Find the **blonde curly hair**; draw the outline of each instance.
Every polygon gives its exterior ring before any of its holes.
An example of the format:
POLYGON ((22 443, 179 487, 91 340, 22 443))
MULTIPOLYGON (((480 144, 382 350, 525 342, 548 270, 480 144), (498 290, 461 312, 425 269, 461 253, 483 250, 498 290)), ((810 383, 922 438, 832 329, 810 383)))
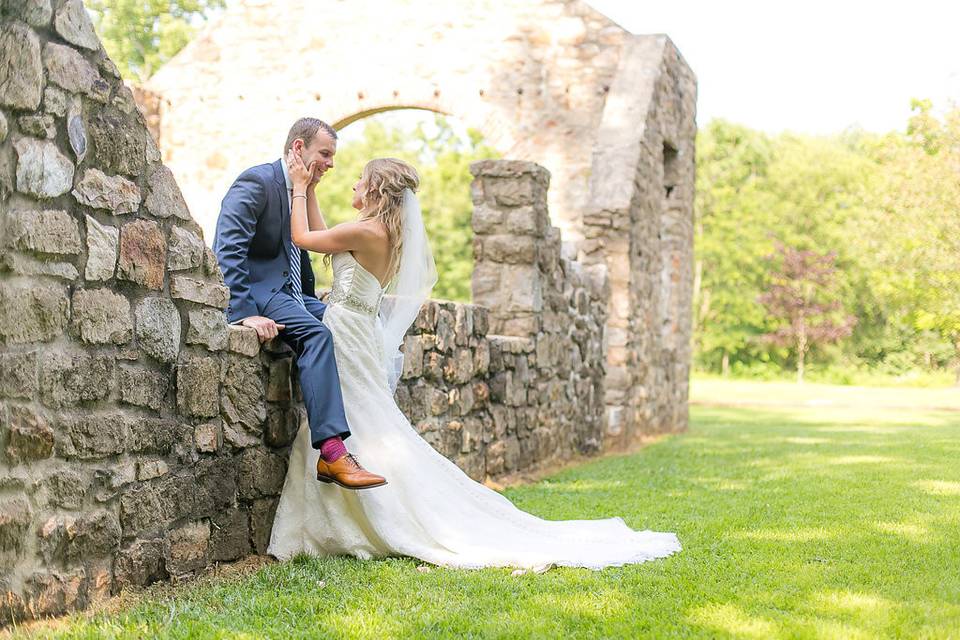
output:
POLYGON ((420 180, 418 173, 410 164, 395 158, 377 158, 368 162, 363 169, 362 178, 366 186, 366 192, 360 194, 363 205, 360 220, 378 219, 384 224, 388 232, 391 253, 387 271, 389 275, 388 281, 392 279, 399 266, 399 262, 402 251, 402 216, 404 191, 408 188, 414 192, 418 191, 420 180))

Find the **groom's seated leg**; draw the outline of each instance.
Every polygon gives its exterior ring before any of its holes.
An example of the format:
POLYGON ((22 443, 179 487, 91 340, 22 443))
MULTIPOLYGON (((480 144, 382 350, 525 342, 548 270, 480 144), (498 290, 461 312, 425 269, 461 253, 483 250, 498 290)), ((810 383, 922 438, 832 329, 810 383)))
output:
MULTIPOLYGON (((280 337, 296 353, 301 391, 308 416, 312 445, 317 449, 325 439, 337 436, 347 438, 350 434, 344 411, 332 337, 329 331, 312 311, 315 306, 312 302, 304 302, 312 308, 310 312, 285 290, 281 290, 272 298, 263 311, 263 315, 286 327, 280 333, 280 337)), ((312 299, 318 305, 323 303, 312 299)))

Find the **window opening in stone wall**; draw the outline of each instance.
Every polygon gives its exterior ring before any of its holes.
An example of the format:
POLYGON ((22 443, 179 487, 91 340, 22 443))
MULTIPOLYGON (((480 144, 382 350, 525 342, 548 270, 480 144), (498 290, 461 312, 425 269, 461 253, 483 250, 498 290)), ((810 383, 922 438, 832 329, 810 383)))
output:
MULTIPOLYGON (((419 193, 424 218, 438 270, 439 280, 433 292, 432 298, 471 302, 471 278, 474 266, 473 251, 471 184, 470 163, 483 159, 500 157, 498 153, 486 143, 481 133, 466 127, 456 118, 419 109, 410 108, 380 112, 348 120, 341 129, 335 168, 320 184, 317 192, 319 204, 330 226, 355 219, 356 211, 351 207, 352 188, 367 161, 376 157, 397 157, 413 164, 420 174, 421 182, 419 193)), ((313 254, 312 258, 319 288, 329 288, 331 276, 330 269, 324 265, 321 255, 313 254)))

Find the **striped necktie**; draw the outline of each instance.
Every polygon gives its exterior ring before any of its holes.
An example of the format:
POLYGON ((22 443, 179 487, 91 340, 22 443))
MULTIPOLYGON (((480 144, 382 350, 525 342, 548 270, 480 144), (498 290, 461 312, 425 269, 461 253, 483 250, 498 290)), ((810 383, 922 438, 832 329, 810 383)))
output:
MULTIPOLYGON (((301 255, 300 250, 294 243, 291 236, 288 253, 290 265, 291 287, 293 296, 301 305, 305 306, 302 295, 301 266, 301 255)), ((292 218, 292 189, 288 189, 290 210, 292 218)))

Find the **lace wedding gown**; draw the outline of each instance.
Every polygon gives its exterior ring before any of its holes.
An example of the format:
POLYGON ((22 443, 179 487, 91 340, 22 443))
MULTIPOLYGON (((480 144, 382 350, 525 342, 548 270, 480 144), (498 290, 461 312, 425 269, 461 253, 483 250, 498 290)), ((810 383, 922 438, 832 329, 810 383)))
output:
POLYGON ((547 521, 520 510, 502 495, 474 481, 422 439, 396 405, 387 381, 376 315, 383 291, 378 281, 347 252, 333 256, 334 283, 323 321, 332 333, 346 414, 353 435, 345 441, 348 448, 366 468, 387 478, 388 485, 356 492, 316 481, 315 466, 319 452, 311 447, 307 427, 300 429, 290 455, 289 466, 272 531, 268 552, 281 560, 302 552, 314 555, 349 555, 364 559, 391 556, 410 556, 437 565, 464 568, 494 567, 543 568, 550 565, 598 568, 642 562, 671 555, 681 549, 675 534, 631 530, 622 519, 547 521))

